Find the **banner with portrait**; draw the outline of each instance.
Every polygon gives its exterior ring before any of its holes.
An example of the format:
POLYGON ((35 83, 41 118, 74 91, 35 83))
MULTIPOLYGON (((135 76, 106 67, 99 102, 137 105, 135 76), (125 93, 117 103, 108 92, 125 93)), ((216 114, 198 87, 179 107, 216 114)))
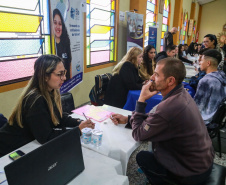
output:
POLYGON ((143 16, 144 15, 135 13, 129 12, 127 12, 127 51, 132 47, 137 47, 143 49, 143 16))
POLYGON ((50 20, 52 31, 52 35, 54 35, 56 55, 57 55, 63 59, 65 68, 67 71, 66 75, 66 79, 60 89, 61 93, 68 92, 82 81, 83 77, 83 63, 84 57, 83 40, 84 36, 83 25, 83 14, 86 10, 86 0, 50 0, 50 14, 51 20, 50 20))
POLYGON ((151 26, 150 25, 149 30, 148 45, 151 45, 155 47, 156 48, 157 34, 157 27, 153 27, 151 26))

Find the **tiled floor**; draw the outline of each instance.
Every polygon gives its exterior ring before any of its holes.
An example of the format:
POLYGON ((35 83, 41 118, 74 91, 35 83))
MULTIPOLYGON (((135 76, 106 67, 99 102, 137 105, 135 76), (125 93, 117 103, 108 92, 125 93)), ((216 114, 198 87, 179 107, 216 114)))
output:
MULTIPOLYGON (((129 179, 130 185, 151 185, 147 183, 145 175, 138 170, 139 168, 136 162, 136 160, 135 158, 138 152, 144 150, 148 150, 150 146, 149 147, 148 142, 143 142, 132 154, 129 160, 127 168, 127 175, 129 179)), ((219 159, 219 154, 220 153, 216 152, 214 160, 215 161, 213 162, 226 167, 226 154, 222 153, 222 157, 220 158, 219 159)))

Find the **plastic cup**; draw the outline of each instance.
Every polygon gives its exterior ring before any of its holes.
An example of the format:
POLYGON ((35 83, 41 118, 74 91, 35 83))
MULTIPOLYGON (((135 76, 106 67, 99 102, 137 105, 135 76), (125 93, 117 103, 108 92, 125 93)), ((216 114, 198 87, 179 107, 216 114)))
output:
POLYGON ((92 133, 92 129, 90 128, 83 128, 82 131, 82 141, 84 144, 88 144, 91 143, 92 133))
POLYGON ((92 144, 97 147, 101 146, 102 143, 103 131, 97 130, 93 130, 92 133, 92 144))

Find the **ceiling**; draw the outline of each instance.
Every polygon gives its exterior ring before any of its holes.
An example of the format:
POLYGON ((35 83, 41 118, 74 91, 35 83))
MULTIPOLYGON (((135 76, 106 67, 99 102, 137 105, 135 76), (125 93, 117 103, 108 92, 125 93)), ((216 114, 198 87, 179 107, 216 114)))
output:
POLYGON ((201 5, 205 5, 203 4, 209 3, 217 0, 195 0, 201 5))

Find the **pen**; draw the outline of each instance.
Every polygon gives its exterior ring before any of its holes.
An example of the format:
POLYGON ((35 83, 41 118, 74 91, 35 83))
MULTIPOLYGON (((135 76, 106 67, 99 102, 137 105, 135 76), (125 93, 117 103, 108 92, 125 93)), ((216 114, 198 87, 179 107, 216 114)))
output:
POLYGON ((85 114, 84 115, 84 111, 83 114, 86 119, 87 120, 88 120, 85 114))

